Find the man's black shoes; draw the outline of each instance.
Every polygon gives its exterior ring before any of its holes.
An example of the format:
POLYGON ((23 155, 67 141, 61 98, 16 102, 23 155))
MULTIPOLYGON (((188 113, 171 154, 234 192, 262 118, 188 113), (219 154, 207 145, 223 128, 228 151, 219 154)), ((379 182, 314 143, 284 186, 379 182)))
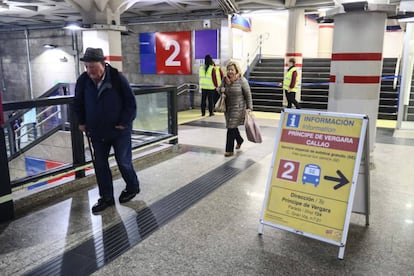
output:
POLYGON ((92 207, 92 212, 95 213, 100 212, 104 210, 108 207, 113 206, 115 203, 114 199, 105 200, 104 198, 99 198, 97 203, 92 207))
MULTIPOLYGON (((109 199, 99 198, 97 203, 92 207, 92 212, 95 213, 103 211, 107 208, 111 206, 115 205, 115 203, 114 198, 109 199)), ((133 192, 131 192, 125 189, 125 190, 122 191, 119 198, 119 202, 121 203, 125 203, 129 201, 135 197, 140 191, 140 190, 133 192)))
POLYGON ((125 203, 129 201, 135 197, 140 191, 140 190, 133 192, 131 192, 126 189, 122 191, 119 198, 119 202, 121 203, 125 203))

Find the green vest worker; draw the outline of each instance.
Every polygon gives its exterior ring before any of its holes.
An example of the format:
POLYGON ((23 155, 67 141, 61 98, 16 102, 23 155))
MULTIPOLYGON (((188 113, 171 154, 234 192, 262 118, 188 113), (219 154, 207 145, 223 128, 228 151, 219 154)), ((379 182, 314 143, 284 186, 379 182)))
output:
POLYGON ((221 84, 221 81, 223 77, 223 74, 219 66, 215 65, 213 60, 210 55, 206 55, 204 65, 200 67, 199 72, 199 85, 202 93, 201 106, 201 112, 202 116, 205 116, 206 106, 206 102, 208 98, 208 109, 211 117, 214 115, 214 105, 218 98, 218 93, 216 91, 221 84))
POLYGON ((299 104, 296 100, 296 93, 298 90, 299 86, 298 73, 296 68, 295 65, 296 62, 294 58, 290 58, 289 61, 289 67, 285 75, 284 81, 283 84, 283 88, 288 104, 287 103, 287 108, 291 108, 293 103, 297 109, 301 109, 299 104))

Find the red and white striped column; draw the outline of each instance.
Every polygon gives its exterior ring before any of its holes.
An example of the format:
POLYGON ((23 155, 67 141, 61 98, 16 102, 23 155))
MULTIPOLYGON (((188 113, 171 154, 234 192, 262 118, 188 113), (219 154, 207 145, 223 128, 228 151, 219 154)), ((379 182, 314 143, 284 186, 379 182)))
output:
MULTIPOLYGON (((285 59, 285 75, 288 68, 288 62, 290 58, 295 58, 296 62, 296 66, 298 73, 298 77, 297 81, 301 84, 303 58, 302 54, 303 50, 303 42, 305 23, 305 18, 304 9, 295 9, 289 9, 288 30, 287 46, 286 50, 285 59)), ((300 101, 301 94, 300 87, 296 95, 296 100, 300 101)))
POLYGON ((376 124, 378 113, 380 88, 381 84, 383 42, 387 15, 381 12, 369 12, 359 11, 335 15, 335 26, 334 30, 329 92, 328 111, 349 113, 366 114, 369 116, 370 144, 372 150, 375 139, 376 124))
POLYGON ((318 42, 318 57, 321 58, 330 58, 332 53, 333 37, 334 24, 332 23, 321 23, 320 25, 319 23, 318 42))
POLYGON ((87 47, 102 48, 107 62, 120 71, 122 71, 122 57, 121 36, 121 32, 114 30, 86 30, 82 32, 83 48, 84 52, 87 47))

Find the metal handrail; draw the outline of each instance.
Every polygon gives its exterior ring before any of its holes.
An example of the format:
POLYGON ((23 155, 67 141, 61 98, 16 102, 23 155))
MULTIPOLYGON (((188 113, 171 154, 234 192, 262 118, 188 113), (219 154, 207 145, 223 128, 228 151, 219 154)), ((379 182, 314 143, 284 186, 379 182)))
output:
MULTIPOLYGON (((395 70, 394 76, 398 76, 399 75, 401 59, 401 55, 399 55, 397 59, 395 70)), ((399 79, 398 78, 394 78, 393 83, 393 89, 395 90, 397 87, 399 79)))
POLYGON ((197 91, 199 87, 198 84, 194 83, 186 83, 179 85, 177 88, 177 96, 187 92, 197 91))
POLYGON ((246 73, 245 75, 248 76, 250 75, 250 71, 251 63, 250 59, 252 55, 253 59, 253 62, 257 54, 258 56, 258 63, 261 63, 262 59, 262 46, 263 40, 265 40, 269 39, 270 34, 267 32, 266 33, 258 35, 257 39, 255 40, 259 43, 258 44, 253 52, 251 55, 249 51, 247 54, 247 58, 246 62, 247 66, 246 73), (257 53, 258 51, 258 55, 257 53))
POLYGON ((52 106, 45 108, 45 109, 36 115, 36 118, 40 117, 42 115, 51 109, 55 107, 53 106, 52 106))
POLYGON ((61 111, 59 108, 57 111, 53 113, 49 116, 40 122, 39 121, 38 126, 41 126, 42 125, 50 119, 51 119, 56 115, 61 113, 61 111))
MULTIPOLYGON (((15 139, 18 140, 22 137, 29 134, 31 131, 47 122, 47 121, 51 119, 56 115, 61 113, 61 112, 60 108, 59 110, 53 113, 42 121, 36 124, 37 125, 29 128, 26 128, 26 131, 19 136, 15 139)), ((23 127, 23 125, 15 130, 16 132, 20 131, 23 127)), ((53 105, 52 107, 54 107, 53 105)))

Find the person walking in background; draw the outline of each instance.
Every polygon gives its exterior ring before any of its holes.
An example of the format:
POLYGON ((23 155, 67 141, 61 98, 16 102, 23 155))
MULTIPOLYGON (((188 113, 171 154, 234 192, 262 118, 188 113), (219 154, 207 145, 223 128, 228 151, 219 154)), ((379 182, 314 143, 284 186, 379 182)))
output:
POLYGON ((126 183, 126 187, 119 196, 119 202, 124 203, 130 200, 140 192, 139 182, 132 163, 132 148, 131 143, 132 123, 136 115, 136 104, 135 97, 126 78, 115 69, 105 62, 105 57, 101 48, 87 48, 84 55, 80 60, 84 62, 86 70, 77 80, 75 89, 74 106, 79 122, 79 129, 91 138, 95 159, 94 164, 100 197, 98 201, 92 208, 92 212, 99 212, 114 204, 113 183, 112 175, 108 160, 111 147, 113 147, 115 158, 122 176, 126 183))
POLYGON ((17 112, 15 111, 13 111, 13 112, 9 114, 10 125, 10 129, 12 132, 11 139, 13 148, 13 152, 15 153, 21 149, 21 136, 20 138, 21 132, 21 128, 23 120, 21 117, 16 117, 17 112))
POLYGON ((201 115, 205 116, 206 109, 207 105, 207 98, 208 100, 208 105, 209 115, 212 116, 214 115, 214 106, 219 97, 217 91, 218 87, 221 85, 221 81, 223 77, 223 74, 219 66, 216 66, 211 56, 206 54, 204 61, 204 65, 201 66, 199 70, 199 85, 201 89, 202 94, 201 105, 201 115))
POLYGON ((227 75, 224 77, 221 92, 226 94, 225 103, 226 101, 226 110, 224 114, 225 116, 227 132, 225 152, 224 156, 227 157, 234 155, 234 142, 236 139, 236 149, 239 149, 244 141, 239 132, 238 126, 244 124, 246 111, 250 113, 253 109, 250 87, 247 80, 241 75, 241 71, 239 65, 235 62, 230 61, 226 67, 227 71, 227 75))
POLYGON ((301 109, 299 104, 296 100, 296 92, 298 91, 299 85, 298 74, 297 70, 295 66, 296 62, 294 58, 290 58, 289 61, 289 67, 285 75, 285 76, 283 84, 283 88, 287 101, 287 108, 291 108, 293 103, 297 109, 301 109))

